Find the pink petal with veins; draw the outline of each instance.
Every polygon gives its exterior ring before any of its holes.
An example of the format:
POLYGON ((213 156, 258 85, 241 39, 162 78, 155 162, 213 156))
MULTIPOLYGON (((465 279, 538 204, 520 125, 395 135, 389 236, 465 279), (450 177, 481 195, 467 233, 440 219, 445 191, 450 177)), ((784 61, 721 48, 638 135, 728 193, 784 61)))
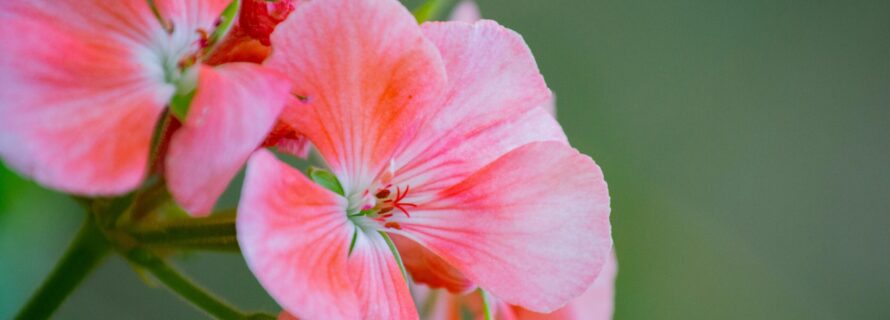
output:
POLYGON ((198 85, 185 122, 181 128, 174 133, 167 155, 165 176, 172 195, 185 210, 194 216, 204 216, 211 212, 216 201, 253 151, 258 147, 272 127, 290 95, 290 85, 283 76, 254 64, 242 63, 231 63, 216 67, 200 66, 198 85))
POLYGON ((415 133, 418 127, 418 118, 428 113, 445 82, 445 72, 437 50, 424 36, 411 14, 399 2, 388 0, 377 1, 365 0, 352 1, 333 0, 309 2, 301 5, 271 35, 276 48, 264 65, 288 74, 294 84, 294 93, 305 98, 305 104, 285 112, 282 118, 308 137, 347 190, 367 186, 376 175, 388 165, 395 151, 415 133))
POLYGON ((192 47, 199 38, 195 30, 213 28, 213 22, 228 2, 224 0, 187 1, 163 0, 156 1, 159 11, 176 29, 170 34, 157 20, 145 0, 104 1, 96 0, 72 1, 3 1, 0 5, 0 19, 5 24, 0 30, 4 53, 0 58, 0 146, 0 155, 13 169, 47 186, 71 193, 85 195, 114 195, 128 192, 139 186, 147 171, 152 135, 157 121, 175 89, 165 80, 165 58, 175 64, 181 51, 192 47))
POLYGON ((349 221, 344 213, 347 205, 346 199, 312 182, 301 173, 279 161, 268 151, 260 150, 250 160, 237 222, 238 240, 248 265, 266 290, 293 316, 306 319, 416 319, 417 315, 406 283, 393 256, 379 233, 359 230, 353 252, 348 256, 350 242, 357 227, 349 221))
POLYGON ((537 107, 549 99, 550 93, 530 51, 519 35, 491 21, 481 21, 474 24, 447 22, 426 23, 422 26, 425 34, 437 47, 441 53, 448 76, 448 85, 440 107, 431 112, 419 135, 395 160, 400 166, 395 183, 412 185, 416 196, 434 192, 453 185, 507 152, 529 142, 549 140, 567 142, 560 125, 550 116, 537 107))
POLYGON ((561 142, 535 142, 511 151, 458 184, 443 191, 434 199, 417 207, 410 218, 397 218, 402 234, 420 243, 462 272, 466 277, 502 301, 538 312, 550 312, 581 295, 600 273, 611 249, 609 195, 601 171, 592 160, 561 142))

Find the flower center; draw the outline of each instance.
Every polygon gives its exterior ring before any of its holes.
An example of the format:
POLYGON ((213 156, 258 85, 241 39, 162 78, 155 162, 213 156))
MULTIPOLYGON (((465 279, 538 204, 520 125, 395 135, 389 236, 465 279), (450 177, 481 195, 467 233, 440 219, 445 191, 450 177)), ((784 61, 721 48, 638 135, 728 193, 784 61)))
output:
POLYGON ((392 219, 398 215, 406 218, 410 218, 410 210, 418 205, 406 201, 406 198, 410 192, 410 186, 406 185, 404 189, 399 186, 395 186, 391 184, 387 184, 381 187, 373 187, 366 190, 362 193, 360 211, 349 216, 352 218, 364 218, 373 221, 387 229, 401 229, 400 224, 392 219))

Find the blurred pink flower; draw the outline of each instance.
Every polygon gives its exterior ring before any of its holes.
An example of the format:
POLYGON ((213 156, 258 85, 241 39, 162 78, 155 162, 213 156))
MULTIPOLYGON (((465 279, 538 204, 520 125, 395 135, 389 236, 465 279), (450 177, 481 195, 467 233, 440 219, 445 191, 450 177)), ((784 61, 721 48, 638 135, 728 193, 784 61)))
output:
POLYGON ((475 1, 471 0, 461 0, 454 8, 450 16, 449 20, 454 21, 459 21, 472 23, 477 21, 481 19, 481 14, 478 6, 475 1))
POLYGON ((302 3, 271 35, 275 49, 265 64, 288 75, 294 84, 293 92, 302 98, 282 114, 283 121, 300 130, 313 143, 339 181, 342 195, 325 188, 261 149, 249 162, 237 220, 239 243, 248 264, 261 283, 287 311, 300 318, 351 319, 360 318, 385 319, 418 318, 408 287, 385 235, 393 234, 425 251, 406 254, 406 260, 420 253, 434 256, 501 301, 540 312, 553 311, 584 292, 599 274, 611 250, 608 191, 600 170, 591 159, 570 147, 556 120, 540 107, 550 96, 529 49, 519 35, 489 20, 476 23, 427 23, 419 27, 410 13, 395 0, 331 0, 302 3))
POLYGON ((165 175, 173 196, 190 213, 200 215, 209 213, 214 203, 249 155, 263 140, 289 96, 287 80, 257 64, 233 63, 211 68, 201 64, 208 38, 216 28, 218 17, 231 0, 155 0, 156 15, 146 0, 103 1, 99 0, 36 0, 32 1, 3 1, 0 5, 0 17, 4 23, 0 36, 4 51, 0 60, 0 156, 14 169, 49 187, 76 194, 93 196, 122 194, 137 188, 147 174, 153 132, 164 109, 183 87, 195 86, 196 90, 185 122, 172 136, 166 158, 165 175))

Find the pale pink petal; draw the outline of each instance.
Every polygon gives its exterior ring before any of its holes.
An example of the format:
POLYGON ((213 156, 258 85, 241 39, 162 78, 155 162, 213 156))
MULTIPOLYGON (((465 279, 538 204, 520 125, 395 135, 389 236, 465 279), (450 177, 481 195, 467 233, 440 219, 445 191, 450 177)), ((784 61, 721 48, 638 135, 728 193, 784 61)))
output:
POLYGON ((551 93, 551 97, 543 104, 541 106, 546 112, 555 118, 556 116, 556 95, 551 93))
POLYGON ((454 21, 459 21, 471 23, 481 19, 481 14, 478 6, 475 1, 471 0, 463 0, 456 5, 453 10, 449 19, 449 20, 454 21))
POLYGON ((144 0, 106 1, 102 0, 0 1, 0 40, 3 44, 3 53, 0 57, 0 123, 0 156, 13 168, 47 186, 72 193, 90 195, 107 195, 124 193, 138 186, 146 173, 153 129, 164 107, 174 92, 174 86, 166 81, 166 68, 175 66, 179 58, 198 38, 195 29, 213 27, 213 21, 228 1, 156 1, 164 15, 177 26, 177 31, 170 35, 157 20, 144 0))
POLYGON ((232 63, 213 68, 205 66, 200 67, 197 90, 189 109, 186 122, 173 136, 167 156, 165 173, 170 191, 179 204, 192 215, 202 216, 210 213, 216 201, 253 151, 258 147, 275 123, 277 117, 290 96, 289 83, 283 76, 254 64, 232 63))
POLYGON ((276 159, 269 151, 260 150, 250 160, 240 203, 237 223, 239 244, 249 267, 273 298, 293 316, 306 319, 416 319, 417 315, 406 283, 393 256, 381 235, 376 231, 359 231, 352 254, 348 255, 350 242, 356 227, 346 218, 347 200, 312 182, 299 172, 276 159))
POLYGON ((607 320, 612 319, 614 307, 614 298, 615 278, 617 274, 617 260, 613 251, 600 274, 588 290, 582 295, 571 302, 565 307, 551 313, 547 314, 538 313, 514 306, 509 309, 506 313, 511 312, 516 319, 523 320, 607 320))
MULTIPOLYGON (((564 307, 550 313, 537 313, 517 306, 513 306, 499 301, 495 301, 496 319, 501 320, 603 320, 612 319, 614 304, 614 296, 615 278, 617 274, 617 260, 613 251, 597 278, 587 291, 564 307)), ((481 296, 475 292, 468 295, 462 296, 439 291, 435 294, 431 291, 423 296, 424 298, 435 297, 434 307, 431 313, 431 319, 443 320, 454 319, 461 319, 460 314, 462 308, 470 311, 474 314, 476 319, 484 319, 481 303, 481 296)))
POLYGON ((348 194, 369 185, 371 180, 389 163, 396 149, 417 130, 419 116, 428 115, 428 108, 437 106, 430 100, 437 97, 445 82, 445 72, 437 50, 423 35, 412 15, 399 3, 393 0, 331 0, 308 2, 299 6, 271 35, 275 50, 266 62, 271 68, 285 72, 295 82, 294 93, 305 98, 302 106, 286 112, 292 116, 282 116, 309 138, 341 181, 348 194))
POLYGON ((392 238, 402 256, 404 265, 411 275, 414 282, 426 285, 433 288, 444 288, 453 293, 465 293, 475 288, 475 285, 471 282, 452 266, 439 257, 410 239, 397 235, 392 235, 392 238))
POLYGON ((0 5, 0 40, 3 44, 3 53, 0 57, 0 119, 0 156, 13 168, 47 186, 73 193, 91 195, 106 195, 126 192, 138 186, 145 173, 153 128, 173 90, 171 86, 153 79, 150 70, 139 64, 140 45, 147 42, 157 24, 143 1, 122 1, 114 4, 101 1, 2 1, 0 5))
POLYGON ((599 167, 589 158, 561 142, 534 142, 511 151, 458 184, 439 193, 437 197, 419 205, 408 217, 396 216, 390 220, 401 225, 400 233, 417 241, 447 261, 472 281, 502 301, 540 312, 549 312, 557 309, 584 292, 599 274, 609 254, 611 246, 608 190, 599 167))
POLYGON ((301 173, 276 159, 270 151, 260 150, 250 159, 238 210, 237 225, 238 242, 248 265, 263 286, 282 307, 297 317, 311 319, 333 318, 358 319, 360 308, 348 271, 347 253, 353 229, 344 213, 347 206, 347 200, 309 180, 301 173))
POLYGON ((376 231, 367 232, 359 231, 354 250, 349 258, 349 268, 348 273, 352 282, 356 287, 356 293, 361 306, 363 319, 418 319, 418 315, 406 281, 388 246, 382 236, 376 231))
POLYGON ((440 49, 448 74, 448 87, 443 106, 434 113, 417 138, 396 160, 396 166, 400 167, 393 182, 400 185, 410 185, 414 196, 422 196, 451 186, 510 150, 530 142, 552 140, 566 142, 566 137, 556 120, 538 107, 548 100, 550 93, 530 51, 519 35, 491 21, 481 21, 474 24, 450 22, 433 22, 423 24, 424 33, 440 49))
MULTIPOLYGON (((170 36, 174 41, 166 41, 170 44, 178 44, 178 38, 191 39, 191 41, 197 40, 199 35, 195 35, 198 28, 208 32, 213 31, 215 24, 223 10, 231 3, 231 0, 153 0, 161 17, 172 23, 172 28, 173 32, 170 36)), ((147 1, 141 1, 143 7, 148 8, 147 1)), ((113 5, 119 2, 113 2, 105 5, 108 6, 113 5)), ((94 0, 94 1, 107 2, 108 1, 94 0)), ((153 23, 158 24, 157 19, 153 23)))

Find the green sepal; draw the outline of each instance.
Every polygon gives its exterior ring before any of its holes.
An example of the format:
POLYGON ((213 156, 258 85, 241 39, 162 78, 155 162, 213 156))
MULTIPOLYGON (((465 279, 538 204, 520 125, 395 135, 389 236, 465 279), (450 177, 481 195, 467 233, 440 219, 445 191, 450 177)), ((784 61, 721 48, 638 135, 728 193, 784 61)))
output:
POLYGON ((147 0, 147 4, 148 4, 154 16, 168 34, 172 34, 174 31, 174 26, 172 22, 166 19, 161 15, 159 10, 154 0, 147 0))
POLYGON ((384 231, 379 231, 379 233, 384 239, 392 253, 395 259, 406 282, 406 284, 410 284, 410 280, 408 277, 408 275, 402 259, 394 243, 390 237, 384 231))
POLYGON ((332 173, 326 170, 320 168, 314 167, 309 167, 308 172, 308 176, 315 182, 331 191, 336 193, 342 196, 345 196, 345 192, 336 176, 332 173))
POLYGON ((219 17, 220 21, 218 26, 208 38, 208 45, 205 49, 204 55, 206 55, 212 52, 230 30, 236 18, 240 8, 240 0, 233 0, 224 10, 219 17))
POLYGON ((444 8, 445 0, 428 0, 413 11, 413 14, 418 23, 422 23, 428 21, 438 18, 444 8))
POLYGON ((479 287, 478 291, 482 298, 483 304, 484 320, 494 320, 494 311, 493 307, 494 307, 491 297, 486 291, 479 287))
POLYGON ((354 230, 351 241, 348 251, 348 257, 352 255, 351 254, 353 250, 357 240, 357 236, 358 229, 357 225, 354 229, 354 230))
POLYGON ((194 97, 196 90, 191 91, 183 94, 178 93, 173 96, 170 103, 170 109, 173 115, 179 120, 184 123, 192 100, 194 97))
POLYGON ((198 84, 198 67, 192 67, 183 71, 181 76, 176 83, 176 90, 169 104, 170 112, 182 123, 186 123, 187 115, 192 101, 196 93, 196 89, 198 84))

